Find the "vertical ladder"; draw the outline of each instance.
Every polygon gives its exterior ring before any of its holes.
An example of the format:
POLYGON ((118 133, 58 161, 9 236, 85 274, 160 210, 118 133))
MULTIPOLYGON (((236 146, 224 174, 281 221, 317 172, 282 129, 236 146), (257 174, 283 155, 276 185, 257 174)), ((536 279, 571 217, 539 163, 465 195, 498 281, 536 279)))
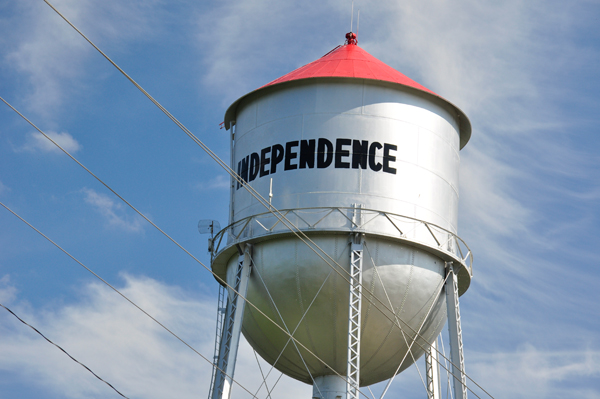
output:
POLYGON ((245 252, 239 256, 233 288, 238 292, 234 292, 228 298, 226 313, 224 318, 223 331, 220 342, 217 366, 215 369, 215 376, 210 391, 211 395, 208 399, 229 399, 230 397, 241 331, 245 302, 240 296, 246 296, 249 278, 251 270, 251 251, 252 247, 250 244, 246 244, 245 252))
POLYGON ((451 358, 452 365, 453 383, 454 399, 467 399, 467 391, 463 349, 462 334, 459 306, 459 300, 457 278, 451 262, 447 262, 446 265, 448 276, 445 287, 446 295, 451 358))

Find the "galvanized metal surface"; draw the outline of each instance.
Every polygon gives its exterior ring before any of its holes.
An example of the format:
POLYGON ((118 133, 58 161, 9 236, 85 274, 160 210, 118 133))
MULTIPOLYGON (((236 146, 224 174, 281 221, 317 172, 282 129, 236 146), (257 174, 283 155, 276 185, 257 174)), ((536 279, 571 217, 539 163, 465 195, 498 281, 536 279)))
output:
POLYGON ((326 375, 322 376, 316 377, 313 387, 313 392, 312 399, 340 399, 346 397, 346 381, 342 378, 336 375, 326 375))
MULTIPOLYGON (((473 273, 473 255, 466 243, 457 235, 436 225, 410 217, 368 209, 360 209, 363 216, 361 224, 356 224, 352 219, 354 207, 322 207, 320 208, 290 209, 280 209, 281 214, 303 232, 311 234, 322 234, 346 232, 368 232, 372 235, 399 240, 403 243, 431 253, 446 261, 454 261, 455 271, 458 276, 460 296, 468 289, 473 273)), ((214 238, 214 249, 218 256, 212 264, 213 271, 221 278, 226 279, 227 262, 230 256, 237 252, 237 245, 252 239, 253 243, 273 239, 281 235, 294 235, 272 212, 264 212, 237 221, 219 232, 214 238)))
MULTIPOLYGON (((360 355, 361 333, 362 285, 363 269, 364 247, 363 242, 364 236, 360 233, 351 235, 349 288, 348 333, 347 362, 347 370, 346 399, 358 399, 360 396, 359 388, 360 376, 360 355)), ((355 216, 360 214, 360 209, 357 209, 355 216)), ((360 221, 360 215, 354 219, 360 221)))
POLYGON ((225 294, 226 289, 223 285, 219 285, 218 300, 217 310, 216 329, 213 362, 213 367, 208 398, 212 399, 214 394, 219 364, 221 341, 223 334, 224 317, 227 309, 227 302, 225 294))
POLYGON ((440 368, 437 339, 432 342, 430 349, 425 353, 426 383, 428 399, 442 399, 441 391, 440 368))
MULTIPOLYGON (((427 221, 456 233, 458 196, 459 137, 457 123, 448 111, 415 95, 366 83, 327 83, 302 85, 271 93, 242 106, 236 122, 234 169, 243 173, 245 162, 247 170, 251 168, 253 158, 259 162, 254 180, 248 170, 248 180, 252 187, 264 196, 268 197, 272 178, 273 206, 278 209, 342 206, 358 203, 364 204, 366 208, 408 216, 427 221), (324 156, 317 146, 324 139, 332 145, 334 158, 327 167, 319 167, 317 160, 314 165, 301 165, 303 139, 306 144, 314 143, 312 157, 324 156), (351 163, 361 155, 354 151, 354 141, 367 142, 370 150, 374 143, 380 144, 366 168, 351 163), (283 148, 283 159, 277 163, 277 148, 283 148), (382 170, 386 162, 393 173, 382 170), (373 170, 371 161, 381 169, 373 170), (351 144, 344 144, 339 140, 350 140, 351 144), (387 144, 388 157, 383 158, 387 144)), ((245 189, 236 187, 234 194, 234 221, 266 211, 245 189)))
POLYGON ((447 272, 449 276, 446 282, 446 296, 448 319, 448 324, 450 343, 450 359, 452 363, 452 376, 454 399, 467 399, 467 390, 463 346, 461 321, 460 317, 459 298, 457 284, 457 278, 454 272, 453 266, 450 262, 447 266, 447 272))
POLYGON ((245 301, 240 298, 240 295, 245 297, 247 293, 249 278, 251 270, 251 255, 252 245, 246 244, 244 253, 239 256, 236 261, 235 274, 234 278, 230 280, 236 292, 230 289, 228 291, 228 297, 226 313, 219 347, 218 366, 215 370, 213 385, 210 390, 210 399, 229 399, 231 394, 231 388, 234 375, 241 330, 245 311, 245 301))
MULTIPOLYGON (((428 309, 434 306, 421 331, 421 335, 413 349, 416 359, 424 353, 418 345, 425 346, 439 334, 446 320, 445 297, 437 297, 444 275, 444 262, 432 255, 391 241, 366 236, 363 263, 363 284, 371 293, 363 293, 363 305, 361 315, 360 385, 368 385, 392 377, 408 347, 399 329, 394 326, 394 315, 388 311, 381 312, 374 297, 387 304, 386 290, 399 318, 410 326, 405 328, 406 339, 411 342, 426 316, 428 309), (378 268, 383 284, 375 274, 374 267, 378 268)), ((253 274, 250 279, 247 298, 266 313, 268 317, 295 330, 309 305, 313 300, 319 288, 332 270, 318 256, 297 239, 291 237, 262 242, 254 246, 253 265, 263 278, 265 284, 253 274), (272 305, 267 289, 276 302, 283 321, 272 305)), ((333 271, 294 336, 340 374, 345 376, 347 363, 348 305, 349 301, 348 282, 333 271)), ((289 337, 249 306, 244 315, 243 332, 248 341, 266 361, 273 363, 287 343, 289 337)), ((316 243, 334 258, 346 271, 350 272, 350 245, 347 234, 312 237, 316 243)), ((288 345, 275 367, 282 372, 307 383, 313 384, 295 348, 288 345)), ((305 361, 314 376, 332 374, 331 370, 300 348, 305 361)), ((227 280, 233 281, 237 256, 230 258, 227 280)), ((413 363, 409 357, 402 366, 401 371, 413 363)))

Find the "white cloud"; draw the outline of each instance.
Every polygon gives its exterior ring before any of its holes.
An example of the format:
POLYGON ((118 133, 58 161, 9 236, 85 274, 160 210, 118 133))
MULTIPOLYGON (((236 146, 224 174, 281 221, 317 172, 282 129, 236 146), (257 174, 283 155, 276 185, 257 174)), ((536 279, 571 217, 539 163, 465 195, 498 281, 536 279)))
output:
MULTIPOLYGON (((29 135, 26 144, 19 148, 14 149, 18 152, 23 151, 33 152, 40 151, 44 152, 63 153, 58 147, 39 132, 34 132, 29 135)), ((67 132, 58 133, 50 131, 45 133, 46 135, 68 152, 73 154, 81 149, 81 145, 67 132)))
POLYGON ((528 344, 513 352, 503 353, 481 353, 471 354, 468 372, 493 395, 501 393, 501 397, 556 398, 574 397, 583 398, 599 398, 598 390, 578 388, 578 383, 583 379, 594 381, 600 379, 600 352, 586 349, 576 349, 571 351, 557 350, 541 350, 528 344), (573 383, 564 384, 569 381, 573 383))
MULTIPOLYGON (((468 194, 465 217, 473 220, 489 233, 503 235, 526 231, 535 215, 518 197, 515 178, 522 178, 523 170, 515 166, 506 156, 508 148, 501 139, 508 129, 520 126, 511 136, 524 133, 530 138, 532 130, 540 126, 541 121, 534 121, 528 116, 545 105, 536 81, 539 77, 540 53, 548 50, 548 41, 539 49, 537 28, 544 22, 536 22, 537 8, 514 0, 484 7, 474 0, 456 2, 380 2, 365 9, 360 1, 355 4, 355 10, 363 7, 360 36, 362 47, 384 61, 441 94, 466 111, 473 121, 473 139, 464 152, 465 167, 462 177, 462 192, 468 194), (534 125, 523 133, 524 120, 534 125)), ((244 3, 227 1, 202 19, 201 33, 204 38, 209 30, 213 40, 201 43, 206 51, 205 82, 233 99, 299 66, 286 64, 289 58, 311 61, 332 48, 350 26, 329 24, 338 36, 314 38, 309 25, 319 22, 325 12, 332 21, 349 20, 350 9, 332 1, 310 8, 311 1, 303 3, 313 11, 309 18, 295 5, 269 0, 258 0, 244 3), (251 43, 247 39, 247 32, 251 32, 251 43), (304 24, 303 29, 294 29, 304 24)), ((560 18, 558 10, 551 18, 560 18)), ((319 35, 329 33, 320 28, 319 35)))
MULTIPOLYGON (((94 282, 81 287, 78 301, 57 308, 40 310, 17 304, 11 307, 18 315, 99 375, 128 397, 159 398, 195 398, 208 394, 212 366, 160 327, 105 285, 94 282)), ((91 374, 16 320, 2 309, 0 329, 3 338, 0 342, 0 370, 8 370, 26 383, 67 398, 114 397, 111 389, 94 378, 91 374)), ((212 358, 215 332, 216 301, 163 284, 149 278, 124 275, 125 284, 118 289, 210 360, 212 358)), ((257 390, 262 380, 252 351, 244 340, 240 347, 239 358, 236 368, 236 380, 253 392, 257 390)), ((305 398, 309 396, 311 388, 307 385, 283 378, 273 392, 274 397, 305 398)), ((243 398, 250 397, 241 387, 233 385, 234 397, 243 398)), ((275 371, 270 378, 272 387, 280 373, 275 371)), ((259 397, 267 397, 263 387, 259 397)), ((262 362, 263 372, 267 372, 267 366, 262 362)))
MULTIPOLYGON (((32 0, 23 0, 15 4, 15 12, 21 14, 21 18, 5 19, 5 40, 1 42, 3 56, 1 62, 11 69, 26 77, 27 86, 21 86, 21 92, 25 93, 20 99, 30 110, 50 120, 56 117, 56 113, 71 94, 86 89, 85 79, 90 77, 85 73, 87 64, 92 55, 100 57, 91 46, 49 7, 45 3, 32 0), (22 24, 22 20, 27 20, 28 24, 22 24)), ((51 3, 99 46, 114 39, 118 39, 117 47, 131 40, 148 40, 160 31, 160 21, 156 15, 151 12, 161 0, 123 2, 116 0, 97 2, 85 2, 73 0, 56 0, 51 3)))
POLYGON ((333 23, 339 15, 336 9, 339 5, 336 1, 321 1, 285 2, 274 0, 255 0, 242 2, 226 0, 198 18, 198 36, 204 59, 204 82, 207 87, 224 94, 224 106, 247 92, 255 89, 278 77, 273 72, 286 73, 302 65, 294 63, 304 59, 307 63, 319 57, 335 46, 343 42, 343 36, 349 26, 350 9, 346 9, 348 19, 336 36, 325 38, 319 34, 326 30, 333 30, 337 26, 333 23), (299 59, 298 54, 304 54, 299 59))
POLYGON ((129 232, 143 232, 144 221, 138 214, 129 213, 125 206, 119 202, 114 201, 114 200, 106 195, 99 193, 92 189, 85 188, 81 191, 85 194, 85 201, 96 209, 101 215, 105 217, 109 225, 129 232))
MULTIPOLYGON (((593 272, 578 273, 585 264, 558 260, 568 252, 572 257, 594 259, 595 246, 589 238, 597 224, 597 196, 600 189, 597 170, 600 158, 587 147, 576 148, 575 127, 589 122, 589 115, 569 114, 574 90, 590 83, 565 80, 566 68, 577 74, 579 65, 596 65, 600 54, 587 40, 582 46, 573 37, 582 35, 581 24, 595 24, 583 1, 566 8, 559 2, 509 0, 496 4, 463 0, 451 2, 439 1, 377 2, 365 7, 357 0, 355 9, 362 8, 359 44, 373 55, 443 96, 464 110, 471 119, 473 130, 472 140, 462 152, 459 233, 475 252, 475 282, 486 289, 485 294, 500 308, 502 301, 514 307, 526 304, 532 311, 543 306, 555 307, 561 316, 575 312, 575 306, 555 294, 557 280, 565 291, 583 284, 593 272), (579 212, 574 216, 564 212, 574 208, 579 212), (585 239, 591 246, 580 244, 585 239)), ((309 17, 295 9, 295 5, 268 0, 257 0, 243 3, 228 1, 201 20, 201 34, 206 66, 205 81, 230 101, 305 63, 312 61, 334 46, 328 45, 344 33, 349 24, 335 25, 340 19, 349 21, 349 10, 340 4, 303 2, 304 6, 314 9, 309 17), (327 23, 313 30, 311 25, 323 22, 321 13, 329 13, 327 23), (286 62, 290 59, 302 63, 296 66, 286 62)), ((591 289, 573 291, 573 302, 587 302, 584 297, 591 289)), ((561 336, 569 336, 569 328, 560 329, 561 336)))
MULTIPOLYGON (((211 365, 157 325, 104 284, 90 281, 79 288, 76 301, 38 310, 20 301, 6 276, 0 281, 3 286, 0 293, 11 291, 10 308, 77 359, 129 397, 160 398, 168 397, 193 398, 207 394, 212 370, 211 365)), ((467 373, 492 394, 499 397, 555 398, 571 397, 575 391, 580 398, 597 398, 598 392, 591 389, 565 388, 564 381, 597 380, 600 375, 600 352, 583 348, 544 350, 526 345, 512 352, 475 352, 467 350, 467 373)), ((65 398, 113 397, 110 389, 3 310, 0 314, 0 328, 3 338, 0 342, 0 370, 8 370, 24 383, 65 398)), ((150 278, 122 275, 125 282, 117 287, 120 291, 209 359, 212 358, 215 330, 216 300, 161 283, 150 278)), ((263 381, 252 350, 244 340, 240 347, 235 378, 253 393, 263 381)), ((275 388, 271 397, 297 399, 310 397, 311 387, 283 376, 275 388)), ((402 374, 392 386, 393 392, 422 392, 419 379, 414 371, 402 374)), ((244 398, 251 396, 235 384, 233 397, 244 398)), ((280 374, 276 369, 269 378, 269 387, 273 387, 280 374)), ((261 360, 262 373, 266 374, 271 367, 261 360)), ((257 396, 266 397, 264 387, 257 396)), ((480 392, 470 383, 475 392, 480 392)))

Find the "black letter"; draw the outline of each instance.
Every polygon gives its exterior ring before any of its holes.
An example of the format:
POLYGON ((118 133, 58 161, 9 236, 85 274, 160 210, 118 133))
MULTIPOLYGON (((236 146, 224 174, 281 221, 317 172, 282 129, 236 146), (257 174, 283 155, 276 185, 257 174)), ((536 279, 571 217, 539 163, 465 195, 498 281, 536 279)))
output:
POLYGON ((262 177, 269 174, 269 170, 266 169, 266 166, 270 163, 270 159, 268 157, 267 159, 267 154, 271 151, 271 147, 268 147, 261 150, 260 167, 260 172, 259 176, 262 177))
POLYGON ((356 169, 360 168, 365 169, 367 168, 368 141, 365 140, 361 141, 357 140, 353 140, 352 147, 352 168, 356 169))
POLYGON ((292 151, 292 147, 296 147, 299 145, 299 141, 294 141, 286 143, 285 156, 284 170, 290 170, 297 169, 298 165, 294 164, 294 165, 291 164, 291 160, 297 158, 297 153, 293 152, 292 151))
POLYGON ((240 181, 237 179, 241 179, 241 162, 242 161, 238 162, 238 166, 237 171, 238 177, 236 177, 237 182, 237 186, 236 190, 240 188, 241 186, 240 181))
POLYGON ((317 156, 317 168, 327 168, 332 163, 333 157, 333 144, 328 140, 324 138, 320 138, 318 141, 317 156))
POLYGON ((349 156, 350 152, 349 150, 342 150, 342 146, 350 145, 352 140, 348 139, 338 138, 336 141, 335 167, 336 168, 350 168, 350 162, 342 162, 342 157, 346 157, 349 156))
POLYGON ((389 167, 389 162, 394 162, 396 161, 396 157, 389 154, 389 151, 392 150, 396 151, 398 146, 394 145, 385 143, 384 145, 383 166, 383 171, 388 173, 395 174, 396 174, 396 169, 394 168, 389 167))
POLYGON ((315 152, 315 139, 309 140, 301 140, 300 151, 300 155, 299 168, 314 168, 315 152))
POLYGON ((248 182, 248 172, 249 156, 246 156, 245 158, 241 160, 241 173, 240 175, 242 179, 244 182, 248 182))
POLYGON ((369 150, 369 164, 370 168, 374 171, 378 171, 382 169, 382 164, 377 162, 376 161, 376 153, 377 149, 381 149, 382 145, 381 144, 377 142, 373 142, 370 147, 369 150))
POLYGON ((250 166, 249 177, 248 181, 253 181, 257 176, 259 172, 259 155, 256 153, 252 153, 250 156, 250 166))
POLYGON ((279 144, 276 144, 272 146, 272 156, 271 161, 272 159, 271 168, 271 174, 275 173, 276 172, 277 164, 281 162, 284 158, 284 150, 283 146, 279 144))

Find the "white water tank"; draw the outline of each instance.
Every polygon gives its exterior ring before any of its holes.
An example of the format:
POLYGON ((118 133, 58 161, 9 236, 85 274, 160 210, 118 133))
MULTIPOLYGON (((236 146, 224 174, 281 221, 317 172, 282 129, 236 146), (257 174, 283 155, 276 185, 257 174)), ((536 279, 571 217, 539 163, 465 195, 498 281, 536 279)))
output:
MULTIPOLYGON (((422 338, 411 348, 415 359, 424 353, 420 346, 430 345, 446 323, 445 295, 439 295, 445 275, 445 262, 453 261, 459 277, 459 292, 464 293, 471 282, 470 258, 457 234, 459 150, 468 142, 472 128, 466 116, 457 107, 378 60, 351 41, 320 58, 236 100, 225 113, 225 128, 234 129, 232 167, 245 181, 272 204, 346 270, 350 270, 350 233, 364 233, 362 329, 360 385, 369 385, 392 377, 418 329, 422 338), (404 329, 404 336, 394 324, 394 314, 377 310, 384 308, 373 296, 394 310, 400 319, 412 327, 404 329)), ((253 243, 253 269, 246 297, 298 339, 304 345, 343 376, 346 372, 349 284, 237 182, 231 188, 231 221, 215 239, 216 253, 212 269, 232 285, 238 260, 237 244, 253 243)), ((312 384, 311 377, 288 336, 252 308, 246 305, 242 330, 247 340, 264 359, 289 376, 312 384)), ((299 347, 312 377, 331 375, 331 369, 299 347)), ((413 358, 408 355, 400 370, 412 364, 413 358)))

